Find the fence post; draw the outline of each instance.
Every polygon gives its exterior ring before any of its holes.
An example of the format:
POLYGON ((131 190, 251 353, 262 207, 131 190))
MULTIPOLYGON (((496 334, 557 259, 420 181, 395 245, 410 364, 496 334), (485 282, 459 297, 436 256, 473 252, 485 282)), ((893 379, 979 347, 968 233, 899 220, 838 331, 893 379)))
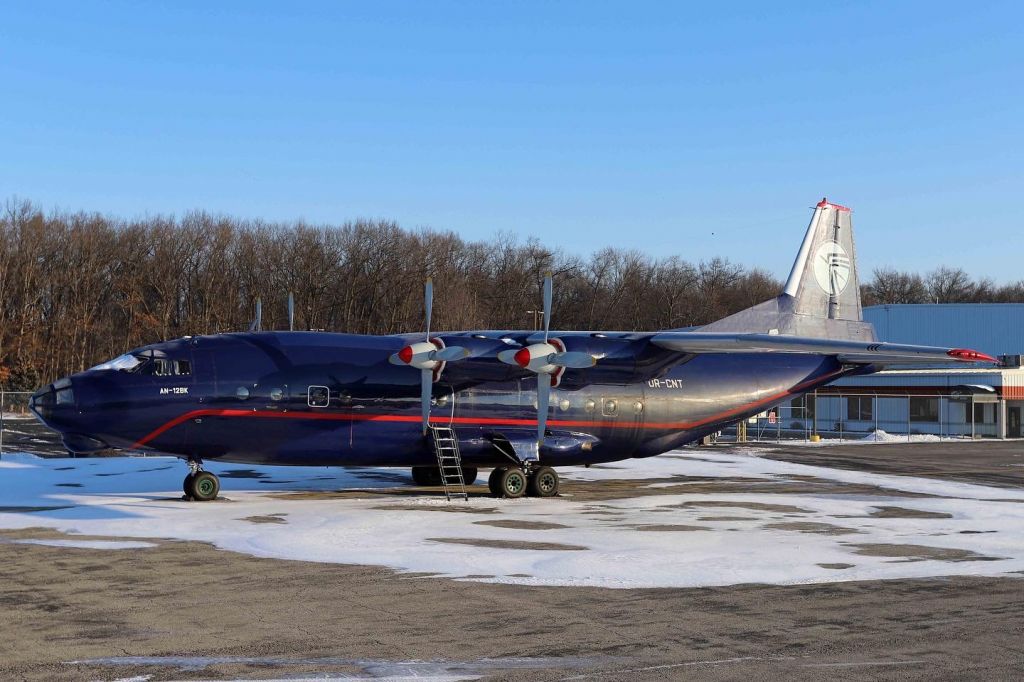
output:
POLYGON ((872 401, 874 420, 874 432, 876 441, 878 437, 879 421, 879 404, 878 395, 874 394, 872 397, 872 401))
MULTIPOLYGON (((839 441, 843 443, 843 395, 841 392, 839 395, 839 441)), ((847 410, 849 410, 850 398, 849 394, 846 397, 847 410)))
POLYGON ((910 407, 911 401, 911 396, 907 394, 907 415, 908 413, 907 422, 907 435, 908 443, 911 442, 911 411, 910 407))
POLYGON ((976 416, 975 403, 975 397, 972 392, 971 401, 971 432, 972 440, 976 439, 975 414, 976 416))
POLYGON ((812 435, 818 435, 817 425, 818 407, 817 401, 818 397, 818 392, 816 388, 813 396, 814 404, 814 408, 812 418, 812 435))

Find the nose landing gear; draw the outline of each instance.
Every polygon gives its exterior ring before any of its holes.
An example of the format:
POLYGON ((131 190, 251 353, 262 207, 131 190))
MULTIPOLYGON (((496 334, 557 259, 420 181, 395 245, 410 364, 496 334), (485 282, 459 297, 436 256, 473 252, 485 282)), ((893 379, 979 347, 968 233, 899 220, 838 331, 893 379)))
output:
POLYGON ((186 499, 193 501, 214 501, 219 493, 220 485, 219 478, 215 475, 202 469, 202 461, 195 459, 189 459, 188 464, 190 472, 183 481, 183 491, 186 499))

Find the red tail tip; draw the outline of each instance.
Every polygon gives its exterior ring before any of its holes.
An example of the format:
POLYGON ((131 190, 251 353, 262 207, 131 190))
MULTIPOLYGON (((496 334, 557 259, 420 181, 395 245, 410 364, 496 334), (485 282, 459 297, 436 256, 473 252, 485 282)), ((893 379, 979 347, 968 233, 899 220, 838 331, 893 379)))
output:
POLYGON ((399 359, 404 363, 409 364, 413 357, 413 350, 410 346, 406 346, 401 349, 397 354, 399 359))
POLYGON ((968 349, 952 349, 947 352, 947 355, 961 361, 972 362, 997 362, 996 358, 980 352, 968 349))
POLYGON ((818 208, 823 208, 830 207, 843 212, 851 212, 851 208, 845 206, 832 203, 827 200, 827 198, 823 198, 816 206, 818 208))
POLYGON ((524 368, 528 366, 532 357, 528 348, 523 348, 515 353, 514 358, 515 362, 524 368))

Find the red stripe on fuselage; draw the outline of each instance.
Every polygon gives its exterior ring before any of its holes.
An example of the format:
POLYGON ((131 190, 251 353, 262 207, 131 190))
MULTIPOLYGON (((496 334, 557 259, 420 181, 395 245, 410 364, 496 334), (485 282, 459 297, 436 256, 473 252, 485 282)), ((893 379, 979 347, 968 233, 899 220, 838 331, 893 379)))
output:
MULTIPOLYGON (((406 423, 421 423, 421 416, 414 415, 313 412, 293 412, 251 409, 219 409, 208 408, 191 411, 165 423, 135 443, 132 448, 140 448, 169 430, 189 420, 208 416, 227 417, 243 417, 335 421, 370 421, 406 423)), ((672 422, 646 423, 638 425, 644 429, 685 431, 709 424, 777 401, 787 396, 798 393, 810 385, 827 381, 843 373, 846 370, 838 370, 818 378, 806 381, 787 390, 702 419, 690 422, 672 422)), ((524 426, 537 426, 537 419, 431 416, 429 421, 444 424, 524 426)), ((590 420, 548 420, 548 426, 595 428, 637 428, 638 424, 634 422, 602 422, 590 420)))

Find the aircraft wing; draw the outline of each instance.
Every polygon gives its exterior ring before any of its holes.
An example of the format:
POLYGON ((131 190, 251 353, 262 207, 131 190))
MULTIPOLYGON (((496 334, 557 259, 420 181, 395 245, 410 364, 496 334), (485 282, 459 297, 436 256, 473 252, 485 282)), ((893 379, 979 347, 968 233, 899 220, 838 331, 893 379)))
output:
POLYGON ((669 332, 660 332, 651 337, 651 343, 659 347, 684 353, 803 353, 836 356, 840 362, 855 364, 931 364, 948 362, 952 360, 967 362, 996 362, 995 358, 975 350, 889 343, 854 341, 753 333, 669 332))

